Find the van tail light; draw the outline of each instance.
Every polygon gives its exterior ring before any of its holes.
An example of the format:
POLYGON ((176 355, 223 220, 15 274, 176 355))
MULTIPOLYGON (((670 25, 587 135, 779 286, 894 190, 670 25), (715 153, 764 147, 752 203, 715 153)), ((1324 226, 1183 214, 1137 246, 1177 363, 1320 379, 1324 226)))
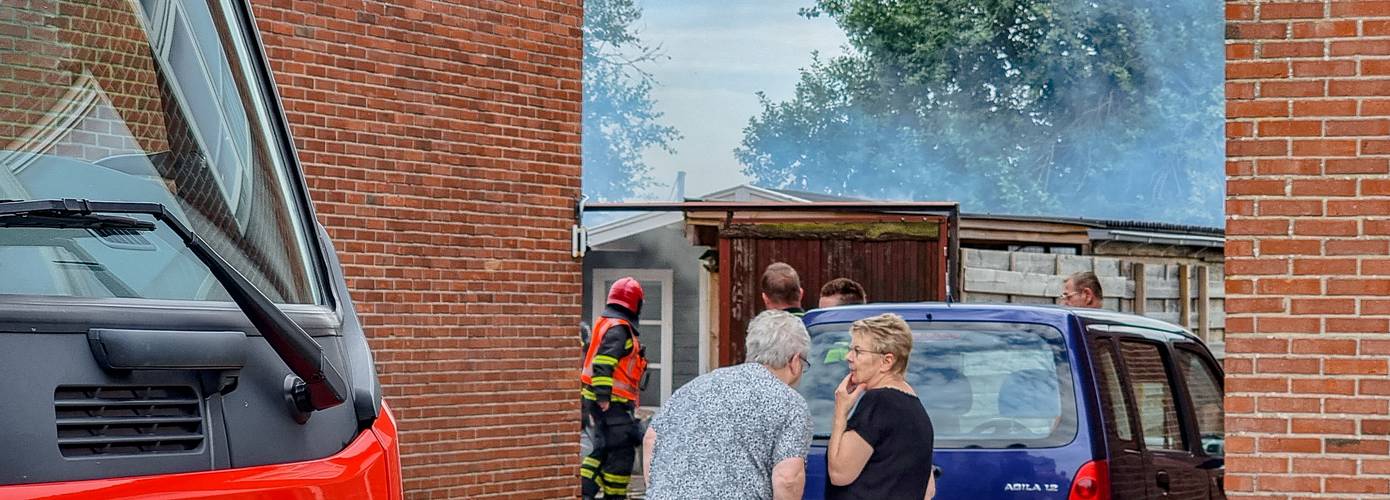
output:
POLYGON ((1069 495, 1069 500, 1107 500, 1111 498, 1110 485, 1110 477, 1108 465, 1104 460, 1089 461, 1079 469, 1073 480, 1069 495))

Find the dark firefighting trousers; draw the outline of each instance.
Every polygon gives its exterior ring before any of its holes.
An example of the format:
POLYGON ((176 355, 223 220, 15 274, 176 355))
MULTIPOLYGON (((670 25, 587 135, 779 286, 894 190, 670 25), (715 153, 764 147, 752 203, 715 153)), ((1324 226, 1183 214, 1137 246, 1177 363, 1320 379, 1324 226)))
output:
POLYGON ((582 462, 580 472, 583 498, 593 498, 602 490, 605 499, 625 499, 636 456, 636 448, 641 440, 639 425, 633 415, 632 405, 624 403, 611 403, 607 411, 601 411, 595 401, 584 400, 585 424, 592 438, 593 450, 582 462))

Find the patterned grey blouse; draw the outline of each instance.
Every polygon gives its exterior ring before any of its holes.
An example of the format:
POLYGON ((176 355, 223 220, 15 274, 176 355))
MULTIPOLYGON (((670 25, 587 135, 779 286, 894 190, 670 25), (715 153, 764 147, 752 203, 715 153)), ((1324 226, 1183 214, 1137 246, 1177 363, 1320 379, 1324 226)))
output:
POLYGON ((776 377, 765 367, 754 362, 715 370, 692 381, 675 392, 653 419, 651 425, 657 434, 646 497, 650 499, 772 499, 771 474, 774 466, 785 459, 806 457, 811 437, 812 425, 807 404, 803 397, 776 377))

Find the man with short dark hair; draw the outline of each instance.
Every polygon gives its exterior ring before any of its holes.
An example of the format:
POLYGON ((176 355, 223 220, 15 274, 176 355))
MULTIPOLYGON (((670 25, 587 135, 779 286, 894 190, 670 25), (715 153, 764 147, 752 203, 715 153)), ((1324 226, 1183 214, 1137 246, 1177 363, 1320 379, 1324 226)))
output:
POLYGON ((796 270, 791 266, 782 262, 775 262, 767 267, 761 278, 761 296, 767 310, 783 310, 799 317, 806 312, 800 307, 804 293, 796 270))
POLYGON ((1060 304, 1071 307, 1096 308, 1102 308, 1103 292, 1098 278, 1093 272, 1085 271, 1072 274, 1064 281, 1060 304))
POLYGON ((867 302, 865 289, 858 283, 850 279, 841 277, 825 283, 821 289, 818 307, 824 308, 850 304, 863 304, 867 302))

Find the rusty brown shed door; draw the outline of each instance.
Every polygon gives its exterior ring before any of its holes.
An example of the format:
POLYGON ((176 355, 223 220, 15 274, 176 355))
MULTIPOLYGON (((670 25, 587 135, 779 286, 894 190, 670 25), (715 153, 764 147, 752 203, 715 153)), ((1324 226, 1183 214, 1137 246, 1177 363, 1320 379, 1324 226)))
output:
POLYGON ((943 220, 938 217, 913 216, 910 223, 897 217, 865 221, 751 223, 741 224, 736 220, 721 229, 719 254, 721 315, 719 360, 721 367, 739 363, 745 359, 744 342, 747 323, 764 308, 759 282, 764 269, 773 262, 786 262, 798 271, 805 293, 801 306, 809 310, 817 305, 820 287, 829 280, 840 277, 851 278, 865 286, 869 302, 941 301, 946 297, 946 240, 943 220))

